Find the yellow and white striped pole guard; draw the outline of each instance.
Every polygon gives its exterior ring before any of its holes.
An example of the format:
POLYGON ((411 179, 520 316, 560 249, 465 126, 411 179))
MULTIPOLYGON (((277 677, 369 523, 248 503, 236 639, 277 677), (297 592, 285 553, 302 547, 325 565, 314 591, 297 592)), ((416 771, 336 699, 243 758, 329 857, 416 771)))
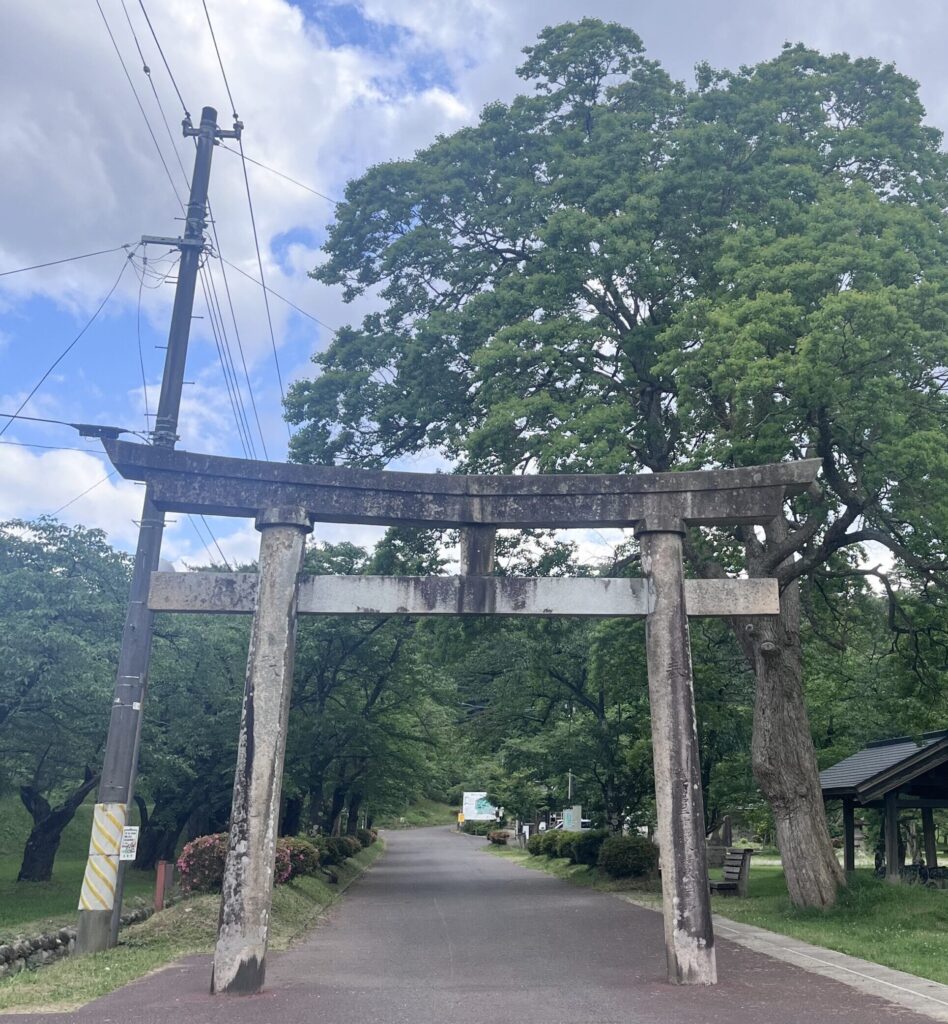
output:
POLYGON ((122 803, 96 803, 87 862, 80 895, 79 910, 111 910, 114 904, 120 845, 126 820, 127 805, 122 803))

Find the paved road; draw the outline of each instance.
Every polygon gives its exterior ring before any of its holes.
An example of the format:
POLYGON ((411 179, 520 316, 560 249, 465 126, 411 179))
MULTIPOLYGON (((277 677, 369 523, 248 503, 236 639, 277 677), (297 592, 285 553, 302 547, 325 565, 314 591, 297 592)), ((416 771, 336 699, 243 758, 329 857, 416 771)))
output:
POLYGON ((2 1021, 41 1021, 47 1024, 316 1024, 505 1024, 534 1019, 547 1024, 913 1024, 930 1024, 930 1020, 861 994, 843 985, 720 940, 718 946, 719 985, 712 988, 680 988, 665 983, 661 916, 608 895, 582 889, 483 853, 482 841, 437 828, 387 834, 388 852, 306 940, 290 951, 269 957, 266 992, 254 997, 214 999, 208 995, 209 957, 192 957, 70 1014, 9 1016, 2 1021))

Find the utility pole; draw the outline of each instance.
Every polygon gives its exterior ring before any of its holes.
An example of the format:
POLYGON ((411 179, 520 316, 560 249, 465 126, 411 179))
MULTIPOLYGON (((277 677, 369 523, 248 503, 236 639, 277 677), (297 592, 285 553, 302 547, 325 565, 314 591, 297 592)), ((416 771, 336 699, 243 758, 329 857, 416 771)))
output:
MULTIPOLYGON (((142 722, 142 710, 147 688, 154 616, 147 604, 151 573, 158 568, 165 518, 152 502, 150 487, 146 490, 117 672, 110 721, 86 868, 80 896, 77 952, 93 954, 116 944, 121 912, 125 863, 119 862, 119 846, 133 797, 142 722)), ((231 132, 217 128, 217 110, 206 106, 202 111, 200 126, 196 130, 187 116, 183 123, 183 135, 196 138, 196 152, 184 233, 179 239, 144 235, 142 241, 179 247, 181 254, 158 407, 151 443, 171 449, 175 444, 197 275, 205 248, 207 196, 213 149, 218 138, 239 138, 242 126, 238 121, 231 132)))

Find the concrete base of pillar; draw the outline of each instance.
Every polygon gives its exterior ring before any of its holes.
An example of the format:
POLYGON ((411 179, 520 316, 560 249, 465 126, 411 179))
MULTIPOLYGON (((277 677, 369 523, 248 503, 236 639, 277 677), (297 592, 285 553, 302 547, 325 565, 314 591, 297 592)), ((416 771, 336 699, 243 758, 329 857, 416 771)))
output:
POLYGON ((79 910, 79 916, 76 943, 76 955, 83 955, 101 952, 110 948, 111 924, 112 910, 79 910))

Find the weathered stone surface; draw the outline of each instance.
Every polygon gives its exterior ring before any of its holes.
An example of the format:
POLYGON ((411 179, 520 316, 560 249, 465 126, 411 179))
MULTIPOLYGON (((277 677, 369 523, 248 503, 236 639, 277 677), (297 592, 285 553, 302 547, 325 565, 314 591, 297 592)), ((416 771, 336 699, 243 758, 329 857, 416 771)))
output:
MULTIPOLYGON (((642 616, 648 613, 648 589, 643 579, 576 578, 304 576, 300 581, 298 612, 302 614, 488 614, 509 615, 642 616)), ((226 614, 252 614, 258 578, 256 573, 160 573, 153 573, 148 605, 155 611, 203 612, 226 614)), ((685 580, 686 612, 692 616, 772 615, 780 610, 777 581, 768 579, 685 580)))
POLYGON ((260 580, 250 644, 234 784, 229 845, 223 881, 219 929, 211 986, 214 993, 244 994, 260 990, 264 981, 281 787, 294 658, 298 581, 309 524, 305 511, 280 509, 258 516, 257 524, 262 533, 259 562, 260 580))
POLYGON ((716 968, 704 831, 704 819, 688 625, 685 607, 681 536, 679 532, 645 532, 640 535, 643 565, 653 596, 653 607, 645 622, 658 833, 661 856, 666 955, 669 981, 686 984, 715 984, 716 968))
POLYGON ((606 476, 587 474, 487 476, 377 472, 336 467, 305 466, 218 457, 106 439, 103 444, 114 465, 125 478, 149 481, 156 506, 162 510, 251 517, 260 509, 279 505, 303 507, 315 521, 442 527, 485 525, 526 528, 533 527, 631 526, 646 517, 672 516, 692 526, 767 522, 779 512, 784 495, 805 490, 817 476, 819 459, 731 470, 606 476))

